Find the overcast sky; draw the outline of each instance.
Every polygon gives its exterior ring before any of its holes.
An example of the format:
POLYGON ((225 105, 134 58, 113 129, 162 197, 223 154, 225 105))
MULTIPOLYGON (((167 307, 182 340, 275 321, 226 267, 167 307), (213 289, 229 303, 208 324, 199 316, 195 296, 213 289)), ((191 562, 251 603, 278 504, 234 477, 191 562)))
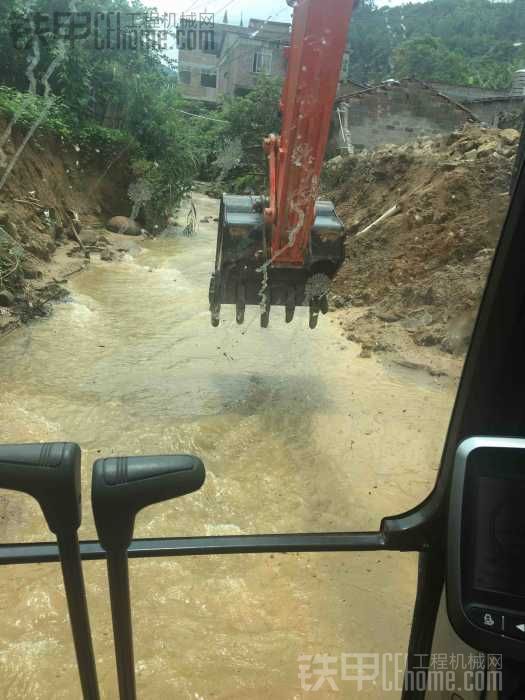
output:
MULTIPOLYGON (((216 21, 221 23, 226 9, 228 13, 229 23, 238 23, 242 12, 245 22, 251 17, 261 19, 266 19, 270 16, 277 21, 287 21, 291 18, 292 10, 287 4, 285 0, 145 0, 145 4, 158 7, 159 11, 176 13, 179 15, 183 12, 189 13, 214 12, 216 21)), ((379 0, 378 5, 396 5, 401 4, 401 0, 379 0)))
MULTIPOLYGON (((239 24, 242 15, 245 27, 250 18, 287 22, 291 21, 293 10, 288 5, 286 0, 143 0, 145 5, 157 8, 160 13, 175 13, 177 24, 182 14, 189 15, 195 13, 197 20, 200 13, 213 13, 215 22, 222 22, 226 10, 228 14, 228 23, 233 24, 239 24)), ((376 0, 377 4, 381 6, 390 6, 399 5, 409 0, 376 0)), ((174 47, 166 53, 172 58, 177 59, 178 51, 174 47)), ((423 2, 426 0, 410 0, 411 2, 423 2)))
POLYGON ((230 23, 238 23, 242 14, 245 21, 251 17, 267 19, 269 15, 273 15, 277 21, 288 21, 291 16, 291 10, 284 0, 145 0, 145 4, 158 7, 159 11, 166 12, 173 12, 179 15, 183 12, 187 13, 214 12, 216 21, 221 22, 225 11, 228 10, 228 18, 230 23))

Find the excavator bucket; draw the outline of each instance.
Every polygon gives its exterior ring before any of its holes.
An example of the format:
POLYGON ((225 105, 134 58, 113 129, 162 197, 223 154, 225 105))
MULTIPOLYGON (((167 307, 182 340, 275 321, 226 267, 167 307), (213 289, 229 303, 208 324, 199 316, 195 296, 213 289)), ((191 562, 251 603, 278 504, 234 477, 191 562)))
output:
POLYGON ((331 281, 344 260, 344 229, 332 203, 316 199, 332 121, 333 111, 354 3, 348 0, 287 0, 294 9, 290 46, 286 48, 287 74, 281 99, 282 127, 280 135, 271 134, 264 141, 263 147, 267 156, 269 172, 269 198, 226 195, 222 197, 215 269, 210 288, 210 306, 213 326, 219 326, 221 306, 227 304, 235 305, 237 322, 243 324, 246 305, 260 305, 262 327, 268 327, 271 306, 284 306, 286 322, 292 321, 297 305, 310 308, 310 328, 316 328, 320 314, 328 311, 327 295, 331 281))
POLYGON ((210 306, 212 326, 219 326, 222 305, 235 305, 237 323, 244 323, 246 305, 259 306, 261 311, 261 327, 266 328, 269 324, 271 306, 284 306, 286 323, 293 321, 296 306, 310 307, 310 328, 316 328, 320 313, 326 313, 328 309, 328 293, 331 281, 344 260, 344 227, 331 202, 318 200, 315 209, 315 217, 303 263, 299 266, 277 266, 271 254, 271 228, 265 221, 264 213, 268 203, 265 198, 252 196, 223 195, 221 202, 215 269, 210 286, 210 306))

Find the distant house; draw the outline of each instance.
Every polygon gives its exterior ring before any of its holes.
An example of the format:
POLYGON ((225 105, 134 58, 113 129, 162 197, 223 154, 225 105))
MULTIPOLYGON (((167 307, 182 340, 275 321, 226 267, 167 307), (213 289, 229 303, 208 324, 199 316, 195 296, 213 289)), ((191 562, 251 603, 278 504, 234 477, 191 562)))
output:
POLYGON ((179 75, 181 91, 184 97, 206 102, 217 103, 225 96, 237 96, 245 94, 254 87, 258 77, 263 74, 273 76, 284 76, 286 68, 284 53, 284 47, 290 44, 290 24, 284 23, 251 19, 247 27, 224 24, 215 24, 212 41, 205 41, 192 48, 180 48, 179 53, 179 75))
POLYGON ((387 81, 375 86, 365 87, 350 83, 346 89, 341 89, 336 102, 336 109, 334 113, 330 151, 331 155, 341 152, 376 148, 386 143, 403 144, 412 141, 418 137, 430 136, 455 130, 467 122, 475 122, 479 120, 472 111, 419 80, 407 79, 399 81, 387 81))
POLYGON ((475 86, 466 86, 434 81, 428 82, 415 79, 389 80, 374 86, 365 86, 350 82, 341 85, 336 103, 329 149, 331 155, 365 149, 372 149, 387 143, 398 144, 408 143, 418 137, 430 136, 455 130, 467 122, 477 122, 492 126, 508 123, 508 116, 523 113, 525 106, 525 70, 516 71, 511 88, 506 90, 492 90, 475 86))
POLYGON ((437 81, 431 81, 427 84, 440 93, 462 104, 474 113, 479 120, 491 126, 497 127, 500 121, 505 114, 522 111, 525 106, 525 70, 520 70, 515 73, 511 88, 506 90, 494 90, 472 86, 455 85, 437 81))
MULTIPOLYGON (((214 24, 213 41, 207 36, 195 46, 179 48, 179 72, 180 88, 184 97, 211 103, 220 103, 225 96, 243 96, 253 89, 260 75, 278 76, 284 78, 286 73, 285 47, 290 45, 291 25, 288 23, 251 19, 246 27, 227 24, 214 24)), ((341 75, 346 75, 348 68, 348 55, 345 57, 341 75)))
POLYGON ((225 33, 220 52, 218 65, 219 75, 219 94, 230 96, 241 96, 253 89, 260 74, 284 77, 286 70, 286 65, 284 48, 290 44, 290 27, 289 23, 269 22, 255 19, 251 19, 247 28, 230 27, 225 33))

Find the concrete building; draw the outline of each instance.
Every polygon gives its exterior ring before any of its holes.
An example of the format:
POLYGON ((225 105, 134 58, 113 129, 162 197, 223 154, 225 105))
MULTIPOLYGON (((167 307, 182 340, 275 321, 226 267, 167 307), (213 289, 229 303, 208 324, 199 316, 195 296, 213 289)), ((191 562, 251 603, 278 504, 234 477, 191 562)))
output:
POLYGON ((290 27, 289 23, 269 22, 255 19, 251 19, 247 28, 232 27, 225 32, 223 41, 220 51, 218 65, 218 88, 219 96, 241 96, 252 90, 261 74, 284 77, 286 70, 286 64, 284 54, 284 47, 290 44, 290 27))
POLYGON ((217 75, 219 56, 219 47, 222 42, 224 35, 223 25, 216 24, 211 32, 197 32, 190 42, 185 35, 181 38, 183 42, 179 42, 179 55, 178 60, 180 89, 185 98, 215 103, 217 99, 217 86, 218 82, 217 75))
POLYGON ((181 91, 184 97, 206 102, 217 103, 225 96, 237 96, 245 94, 254 87, 258 77, 263 74, 284 77, 286 68, 284 56, 284 47, 289 45, 291 24, 285 23, 250 19, 247 28, 225 24, 216 24, 212 33, 204 33, 190 46, 184 46, 179 49, 179 72, 181 91))
MULTIPOLYGON (((187 46, 183 43, 179 50, 179 72, 181 93, 184 97, 211 103, 220 103, 224 97, 242 96, 253 89, 260 74, 284 78, 286 73, 285 47, 290 45, 291 24, 287 23, 250 19, 247 27, 236 26, 227 24, 215 24, 213 32, 198 32, 193 41, 187 46)), ((341 74, 342 78, 348 74, 348 53, 344 58, 341 74)))

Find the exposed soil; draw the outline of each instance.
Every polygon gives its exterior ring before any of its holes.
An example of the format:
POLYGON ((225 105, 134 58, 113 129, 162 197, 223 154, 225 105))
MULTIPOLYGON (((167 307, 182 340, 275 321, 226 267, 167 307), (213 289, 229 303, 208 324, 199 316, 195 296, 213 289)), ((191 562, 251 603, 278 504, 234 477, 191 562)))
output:
MULTIPOLYGON (((125 154, 108 163, 95 153, 84 153, 74 144, 63 142, 57 137, 36 134, 26 146, 0 192, 0 334, 7 332, 22 322, 49 313, 48 302, 67 296, 67 279, 87 265, 92 254, 99 254, 108 261, 133 244, 126 237, 106 231, 104 225, 110 215, 127 212, 131 206, 126 193, 130 178, 129 165, 125 154)), ((24 133, 15 128, 3 149, 9 163, 14 157, 24 138, 24 133)), ((0 134, 4 133, 7 123, 0 121, 0 134)), ((6 171, 4 167, 0 167, 0 179, 6 171)))
POLYGON ((345 158, 339 157, 330 162, 326 174, 325 185, 348 229, 347 258, 335 282, 332 306, 342 309, 341 323, 348 338, 363 344, 363 357, 373 352, 391 352, 401 364, 427 367, 434 373, 449 372, 451 357, 461 358, 467 348, 482 293, 509 202, 508 190, 519 137, 518 131, 468 126, 460 132, 403 146, 391 146, 345 158), (395 206, 396 210, 367 232, 367 227, 395 206))

